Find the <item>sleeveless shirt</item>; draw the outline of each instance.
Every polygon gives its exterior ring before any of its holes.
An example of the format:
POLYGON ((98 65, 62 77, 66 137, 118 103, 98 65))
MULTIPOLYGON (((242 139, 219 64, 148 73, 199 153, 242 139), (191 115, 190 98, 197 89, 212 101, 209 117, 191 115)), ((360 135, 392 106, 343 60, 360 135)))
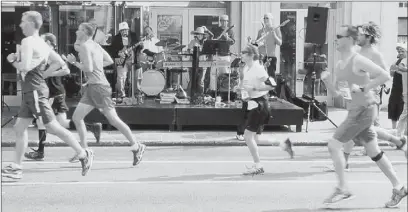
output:
MULTIPOLYGON (((336 77, 338 81, 346 81, 350 89, 352 84, 355 84, 359 86, 364 86, 370 82, 370 78, 369 73, 362 70, 355 70, 355 59, 359 57, 364 57, 356 53, 347 61, 347 64, 343 68, 339 67, 339 70, 336 77)), ((375 93, 373 89, 368 90, 370 91, 363 92, 351 93, 351 101, 350 108, 354 108, 363 106, 366 107, 377 102, 374 95, 375 93)))

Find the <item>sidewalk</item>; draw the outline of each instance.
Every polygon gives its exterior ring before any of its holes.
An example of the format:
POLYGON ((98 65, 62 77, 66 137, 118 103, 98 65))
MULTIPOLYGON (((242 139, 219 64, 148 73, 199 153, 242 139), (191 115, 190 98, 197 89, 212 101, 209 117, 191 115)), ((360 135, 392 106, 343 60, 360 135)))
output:
MULTIPOLYGON (((208 130, 196 131, 181 131, 155 130, 131 130, 136 139, 149 146, 205 146, 211 146, 215 145, 226 146, 240 146, 245 145, 245 141, 238 141, 235 137, 236 131, 212 131, 208 130)), ((327 145, 327 141, 333 134, 335 128, 328 120, 321 122, 313 122, 309 123, 309 132, 305 133, 306 121, 302 127, 302 132, 296 133, 293 125, 291 130, 287 128, 277 131, 267 131, 263 133, 260 145, 267 146, 278 146, 280 142, 287 138, 291 139, 294 145, 299 146, 322 146, 327 145)), ((87 137, 89 142, 89 146, 128 146, 129 144, 125 137, 119 131, 116 130, 112 131, 103 131, 101 137, 100 143, 97 143, 92 134, 89 131, 87 137)), ((15 135, 12 128, 13 121, 2 129, 1 139, 2 147, 9 147, 15 145, 15 135)), ((343 109, 333 108, 329 108, 329 116, 338 126, 348 113, 343 109)), ((37 146, 38 140, 38 133, 37 128, 28 128, 29 146, 37 146)), ((47 146, 68 146, 54 135, 47 134, 47 146)), ((380 125, 386 129, 391 129, 391 121, 388 121, 387 112, 381 110, 380 115, 380 125)), ((15 113, 15 111, 9 112, 6 108, 2 116, 2 121, 5 121, 15 113)), ((75 137, 79 140, 79 137, 76 131, 72 131, 75 137)), ((385 142, 381 142, 381 145, 389 145, 385 142)))

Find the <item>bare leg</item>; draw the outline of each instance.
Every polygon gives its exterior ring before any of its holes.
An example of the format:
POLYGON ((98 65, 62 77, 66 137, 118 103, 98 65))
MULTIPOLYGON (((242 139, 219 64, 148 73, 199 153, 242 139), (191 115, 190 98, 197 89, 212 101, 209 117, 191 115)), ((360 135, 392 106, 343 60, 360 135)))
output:
POLYGON ((87 134, 86 126, 84 120, 85 116, 91 111, 95 108, 94 107, 90 105, 82 104, 84 103, 79 103, 76 108, 73 115, 72 119, 74 122, 80 138, 81 144, 81 145, 83 148, 87 148, 88 147, 86 139, 86 132, 87 134))
POLYGON ((394 188, 400 187, 397 190, 401 189, 402 185, 389 159, 382 152, 378 145, 378 143, 376 139, 369 142, 364 143, 364 146, 366 150, 368 155, 372 160, 376 162, 378 166, 391 182, 394 188))
POLYGON ((337 140, 333 138, 329 140, 328 145, 329 152, 332 158, 334 165, 335 171, 337 175, 338 179, 338 188, 342 190, 346 190, 347 188, 345 178, 345 174, 344 170, 346 162, 345 159, 344 155, 341 149, 343 145, 344 144, 337 140))
POLYGON ((105 116, 108 120, 110 124, 119 130, 128 140, 133 148, 137 149, 139 145, 139 142, 136 142, 129 127, 119 118, 116 112, 115 108, 106 108, 102 110, 105 116))
POLYGON ((15 160, 14 162, 21 167, 23 158, 24 152, 27 147, 28 137, 27 129, 30 124, 32 123, 33 119, 34 118, 17 118, 16 122, 13 128, 16 134, 15 160))
POLYGON ((255 138, 256 132, 253 132, 246 129, 244 133, 244 135, 245 141, 248 147, 252 157, 255 164, 259 164, 260 162, 260 158, 257 143, 255 142, 255 138))

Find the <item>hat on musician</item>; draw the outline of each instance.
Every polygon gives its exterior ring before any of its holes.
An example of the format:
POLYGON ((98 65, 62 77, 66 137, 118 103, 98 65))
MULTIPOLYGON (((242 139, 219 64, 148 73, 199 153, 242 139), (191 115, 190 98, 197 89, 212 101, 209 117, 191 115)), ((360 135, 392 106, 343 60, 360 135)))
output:
POLYGON ((397 43, 396 50, 403 49, 405 51, 407 51, 407 43, 397 43))
POLYGON ((228 15, 221 15, 220 17, 220 21, 228 21, 229 19, 228 15))
POLYGON ((205 34, 205 31, 203 27, 197 27, 196 30, 191 32, 192 35, 203 34, 201 35, 205 34))
POLYGON ((124 30, 129 30, 129 27, 127 22, 123 22, 119 24, 119 31, 124 30))

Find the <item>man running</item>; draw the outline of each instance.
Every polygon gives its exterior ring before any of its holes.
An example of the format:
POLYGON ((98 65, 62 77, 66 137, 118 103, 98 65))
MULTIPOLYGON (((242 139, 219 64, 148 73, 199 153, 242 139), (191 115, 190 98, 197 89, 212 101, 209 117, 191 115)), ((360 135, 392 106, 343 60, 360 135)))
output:
POLYGON ((48 100, 49 91, 45 79, 44 74, 49 72, 44 70, 47 60, 57 61, 60 67, 65 68, 66 64, 59 55, 52 50, 39 35, 39 30, 43 24, 43 20, 41 14, 35 11, 28 11, 23 13, 20 26, 25 37, 22 41, 20 57, 15 54, 15 53, 8 55, 7 59, 17 70, 22 80, 22 88, 23 98, 18 117, 14 126, 16 134, 16 153, 14 163, 5 167, 2 171, 2 176, 17 179, 22 179, 22 162, 24 151, 27 146, 27 127, 31 124, 34 117, 41 119, 48 131, 56 135, 62 140, 69 144, 76 152, 82 165, 82 175, 85 176, 90 169, 92 165, 94 155, 92 151, 81 147, 72 134, 57 122, 48 100), (21 57, 21 61, 16 60, 21 57))
MULTIPOLYGON (((344 156, 341 149, 345 143, 353 139, 361 143, 365 147, 367 154, 378 166, 381 170, 389 179, 393 186, 392 196, 390 201, 386 203, 385 207, 398 207, 401 201, 407 194, 407 190, 398 177, 389 160, 381 150, 378 145, 376 133, 373 127, 373 123, 376 117, 377 111, 375 94, 373 90, 390 79, 390 75, 382 68, 363 56, 357 53, 354 48, 358 38, 358 28, 354 26, 343 26, 339 31, 336 42, 341 59, 337 65, 335 76, 337 80, 347 82, 351 92, 351 100, 348 114, 346 120, 337 128, 333 137, 328 143, 328 148, 334 164, 336 173, 339 181, 335 191, 331 196, 324 201, 325 204, 330 204, 349 199, 353 197, 352 193, 348 191, 344 173, 345 163, 344 156)), ((343 95, 333 85, 328 78, 329 72, 323 72, 321 77, 330 92, 337 96, 343 95)))
MULTIPOLYGON (((359 31, 357 44, 362 48, 357 52, 361 55, 369 59, 377 65, 378 65, 385 70, 387 70, 383 56, 375 46, 378 42, 381 36, 380 30, 378 26, 373 22, 368 22, 370 23, 358 26, 359 31)), ((379 126, 379 115, 381 96, 381 85, 374 90, 375 94, 377 110, 377 117, 374 122, 374 129, 378 135, 378 139, 388 141, 396 145, 398 149, 404 151, 406 157, 408 157, 407 152, 406 137, 403 136, 399 137, 393 135, 384 129, 379 126)), ((344 145, 344 155, 346 160, 346 164, 345 171, 350 171, 350 167, 348 161, 350 155, 355 145, 355 141, 350 141, 344 145)), ((329 172, 334 171, 334 167, 326 167, 325 171, 329 172)), ((362 151, 362 155, 366 155, 366 151, 362 151)), ((377 76, 369 76, 372 78, 377 76)))
POLYGON ((99 45, 92 40, 94 29, 90 23, 81 23, 76 33, 78 42, 80 43, 79 54, 80 62, 77 62, 76 58, 73 54, 68 55, 67 60, 84 72, 88 80, 84 93, 79 103, 76 108, 72 118, 75 124, 81 140, 81 145, 86 148, 87 147, 86 132, 84 121, 85 116, 95 108, 99 109, 105 116, 108 120, 110 124, 120 131, 127 138, 131 144, 131 150, 133 154, 133 166, 138 165, 141 161, 146 147, 145 145, 135 141, 129 127, 118 117, 111 97, 112 93, 110 85, 106 78, 103 68, 110 65, 114 62, 107 52, 99 45))
MULTIPOLYGON (((50 68, 44 74, 49 89, 49 93, 50 103, 55 115, 58 122, 64 127, 68 129, 75 129, 75 126, 72 120, 67 119, 67 115, 68 107, 65 101, 65 90, 61 77, 69 74, 70 70, 65 66, 64 70, 60 67, 57 61, 51 64, 49 59, 48 64, 50 68)), ((46 130, 42 127, 43 125, 39 119, 37 119, 37 124, 39 131, 39 143, 38 150, 32 149, 32 152, 27 152, 23 155, 28 159, 37 160, 44 160, 44 150, 46 138, 46 130)), ((94 123, 92 124, 86 124, 87 129, 91 131, 94 135, 97 143, 99 143, 101 131, 102 131, 102 123, 94 123)), ((51 33, 46 33, 40 36, 47 43, 49 47, 55 51, 57 47, 57 40, 55 36, 51 33)), ((69 161, 72 162, 78 162, 76 161, 69 161)))

